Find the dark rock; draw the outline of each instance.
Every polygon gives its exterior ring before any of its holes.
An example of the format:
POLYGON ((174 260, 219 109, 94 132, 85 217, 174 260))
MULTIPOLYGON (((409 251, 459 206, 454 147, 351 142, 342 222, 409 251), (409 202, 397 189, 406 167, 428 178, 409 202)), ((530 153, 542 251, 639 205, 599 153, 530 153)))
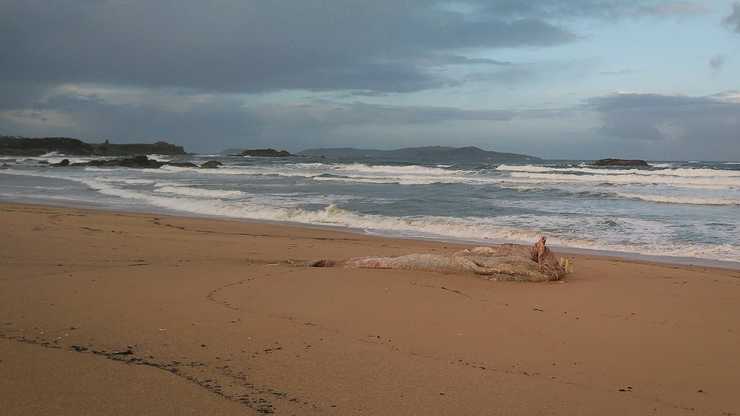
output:
POLYGON ((214 169, 219 167, 223 165, 223 163, 219 161, 213 160, 211 160, 201 164, 200 168, 205 169, 214 169))
POLYGON ((277 150, 270 148, 265 149, 251 149, 243 150, 241 153, 242 156, 267 157, 289 157, 293 155, 288 152, 284 150, 277 150))
POLYGON ((0 165, 0 169, 8 169, 10 166, 6 163, 2 163, 4 164, 0 165))
POLYGON ((592 165, 597 166, 617 166, 626 167, 624 166, 633 167, 649 167, 650 165, 644 160, 633 160, 617 159, 609 158, 598 160, 593 162, 592 165))
POLYGON ((52 164, 52 166, 59 167, 65 167, 70 165, 70 163, 69 159, 64 159, 58 163, 52 164))
POLYGON ((73 164, 70 166, 82 166, 105 167, 117 167, 140 168, 151 168, 156 169, 166 164, 165 162, 161 162, 151 159, 146 156, 137 156, 130 158, 111 159, 103 160, 95 160, 87 162, 73 164))

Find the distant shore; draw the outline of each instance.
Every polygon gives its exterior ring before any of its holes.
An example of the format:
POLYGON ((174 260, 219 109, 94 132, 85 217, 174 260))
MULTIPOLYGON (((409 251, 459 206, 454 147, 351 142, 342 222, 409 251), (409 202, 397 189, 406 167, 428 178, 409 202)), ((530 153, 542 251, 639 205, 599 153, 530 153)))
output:
POLYGON ((740 412, 735 386, 740 385, 740 366, 735 358, 740 338, 740 276, 736 270, 663 264, 575 254, 575 271, 562 283, 496 283, 473 275, 422 272, 298 267, 301 261, 322 258, 340 260, 356 256, 452 252, 466 245, 445 242, 384 238, 310 227, 35 205, 0 203, 0 221, 4 244, 0 244, 0 374, 0 401, 8 415, 35 414, 127 414, 143 409, 158 409, 159 414, 491 414, 528 415, 731 414, 740 412))

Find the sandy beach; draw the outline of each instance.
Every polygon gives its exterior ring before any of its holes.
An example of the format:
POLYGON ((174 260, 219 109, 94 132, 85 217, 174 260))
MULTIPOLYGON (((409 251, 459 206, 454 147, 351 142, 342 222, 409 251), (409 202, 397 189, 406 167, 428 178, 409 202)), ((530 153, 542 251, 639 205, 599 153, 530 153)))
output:
POLYGON ((318 259, 341 260, 356 256, 419 253, 450 253, 464 246, 440 242, 381 238, 337 231, 268 224, 2 203, 0 210, 0 402, 2 415, 161 415, 165 414, 398 415, 740 415, 740 271, 631 261, 616 258, 575 255, 575 271, 562 282, 538 283, 492 282, 470 274, 301 267, 289 264, 318 259))

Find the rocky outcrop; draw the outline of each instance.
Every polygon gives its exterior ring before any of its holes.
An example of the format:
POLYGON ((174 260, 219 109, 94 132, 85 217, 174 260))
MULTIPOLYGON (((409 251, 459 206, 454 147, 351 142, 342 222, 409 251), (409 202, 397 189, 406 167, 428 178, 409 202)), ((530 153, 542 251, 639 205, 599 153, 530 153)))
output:
POLYGON ((200 168, 205 169, 215 169, 223 165, 223 163, 219 161, 214 160, 210 160, 200 165, 200 168))
POLYGON ((110 159, 104 160, 96 160, 85 162, 72 164, 69 166, 82 166, 105 167, 116 167, 139 168, 159 168, 167 164, 167 162, 162 162, 152 159, 150 159, 146 156, 137 156, 129 158, 110 159))
POLYGON ((98 160, 76 163, 72 163, 67 159, 63 159, 61 162, 50 165, 56 167, 64 167, 68 166, 77 167, 116 167, 139 168, 157 169, 163 166, 171 166, 187 168, 216 168, 222 165, 220 161, 213 160, 206 162, 199 166, 191 162, 166 162, 150 159, 146 156, 135 156, 128 158, 122 158, 98 160))
POLYGON ((284 150, 278 150, 270 148, 265 149, 251 149, 243 150, 241 153, 242 156, 265 157, 290 157, 294 155, 284 150))
POLYGON ((52 164, 52 166, 59 167, 65 167, 70 165, 70 163, 69 159, 64 159, 60 161, 60 162, 52 164))
POLYGON ((644 160, 632 160, 620 159, 608 158, 594 161, 591 165, 597 166, 608 167, 612 166, 617 167, 649 167, 650 165, 644 160))
POLYGON ((186 154, 183 147, 161 141, 151 144, 144 143, 134 144, 114 144, 107 141, 103 143, 87 143, 75 138, 56 137, 34 138, 0 136, 0 154, 18 156, 40 156, 47 153, 55 152, 67 155, 98 156, 128 156, 148 154, 182 155, 186 154))

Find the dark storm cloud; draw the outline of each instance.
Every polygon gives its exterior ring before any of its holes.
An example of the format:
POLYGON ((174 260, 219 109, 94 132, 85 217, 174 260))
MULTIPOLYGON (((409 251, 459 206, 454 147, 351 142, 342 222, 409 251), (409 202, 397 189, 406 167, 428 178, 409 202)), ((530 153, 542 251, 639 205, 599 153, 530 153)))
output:
POLYGON ((601 115, 603 123, 602 130, 606 135, 632 141, 643 141, 662 142, 675 148, 683 144, 688 148, 698 148, 737 149, 737 145, 740 141, 740 94, 729 92, 721 95, 702 97, 674 96, 651 94, 619 94, 593 98, 588 101, 588 108, 596 111, 601 115))
POLYGON ((155 87, 174 86, 229 92, 258 92, 289 89, 327 90, 350 89, 390 92, 407 92, 450 85, 452 81, 430 71, 436 65, 500 64, 495 60, 467 58, 453 52, 462 48, 545 47, 574 41, 578 36, 554 22, 570 17, 603 17, 679 13, 690 10, 693 3, 683 2, 620 0, 471 0, 460 3, 477 11, 471 16, 462 8, 449 6, 456 3, 427 0, 324 0, 318 1, 262 0, 162 0, 154 2, 146 0, 3 0, 0 4, 0 78, 6 82, 61 83, 96 83, 155 87))
POLYGON ((733 29, 736 33, 740 33, 740 2, 735 2, 732 6, 733 8, 731 14, 724 18, 723 23, 728 26, 732 31, 733 29))
POLYGON ((34 0, 7 0, 0 3, 0 48, 2 55, 0 79, 17 82, 77 83, 88 82, 146 86, 178 86, 198 89, 237 92, 257 92, 284 89, 328 90, 345 89, 404 92, 448 85, 449 81, 428 72, 425 62, 436 59, 455 64, 466 63, 448 52, 461 48, 539 46, 556 45, 574 40, 576 36, 565 29, 534 17, 521 18, 503 15, 469 19, 464 13, 436 6, 437 2, 422 0, 399 2, 388 0, 295 1, 223 0, 208 2, 197 0, 128 1, 104 0, 57 0, 53 2, 34 0))

